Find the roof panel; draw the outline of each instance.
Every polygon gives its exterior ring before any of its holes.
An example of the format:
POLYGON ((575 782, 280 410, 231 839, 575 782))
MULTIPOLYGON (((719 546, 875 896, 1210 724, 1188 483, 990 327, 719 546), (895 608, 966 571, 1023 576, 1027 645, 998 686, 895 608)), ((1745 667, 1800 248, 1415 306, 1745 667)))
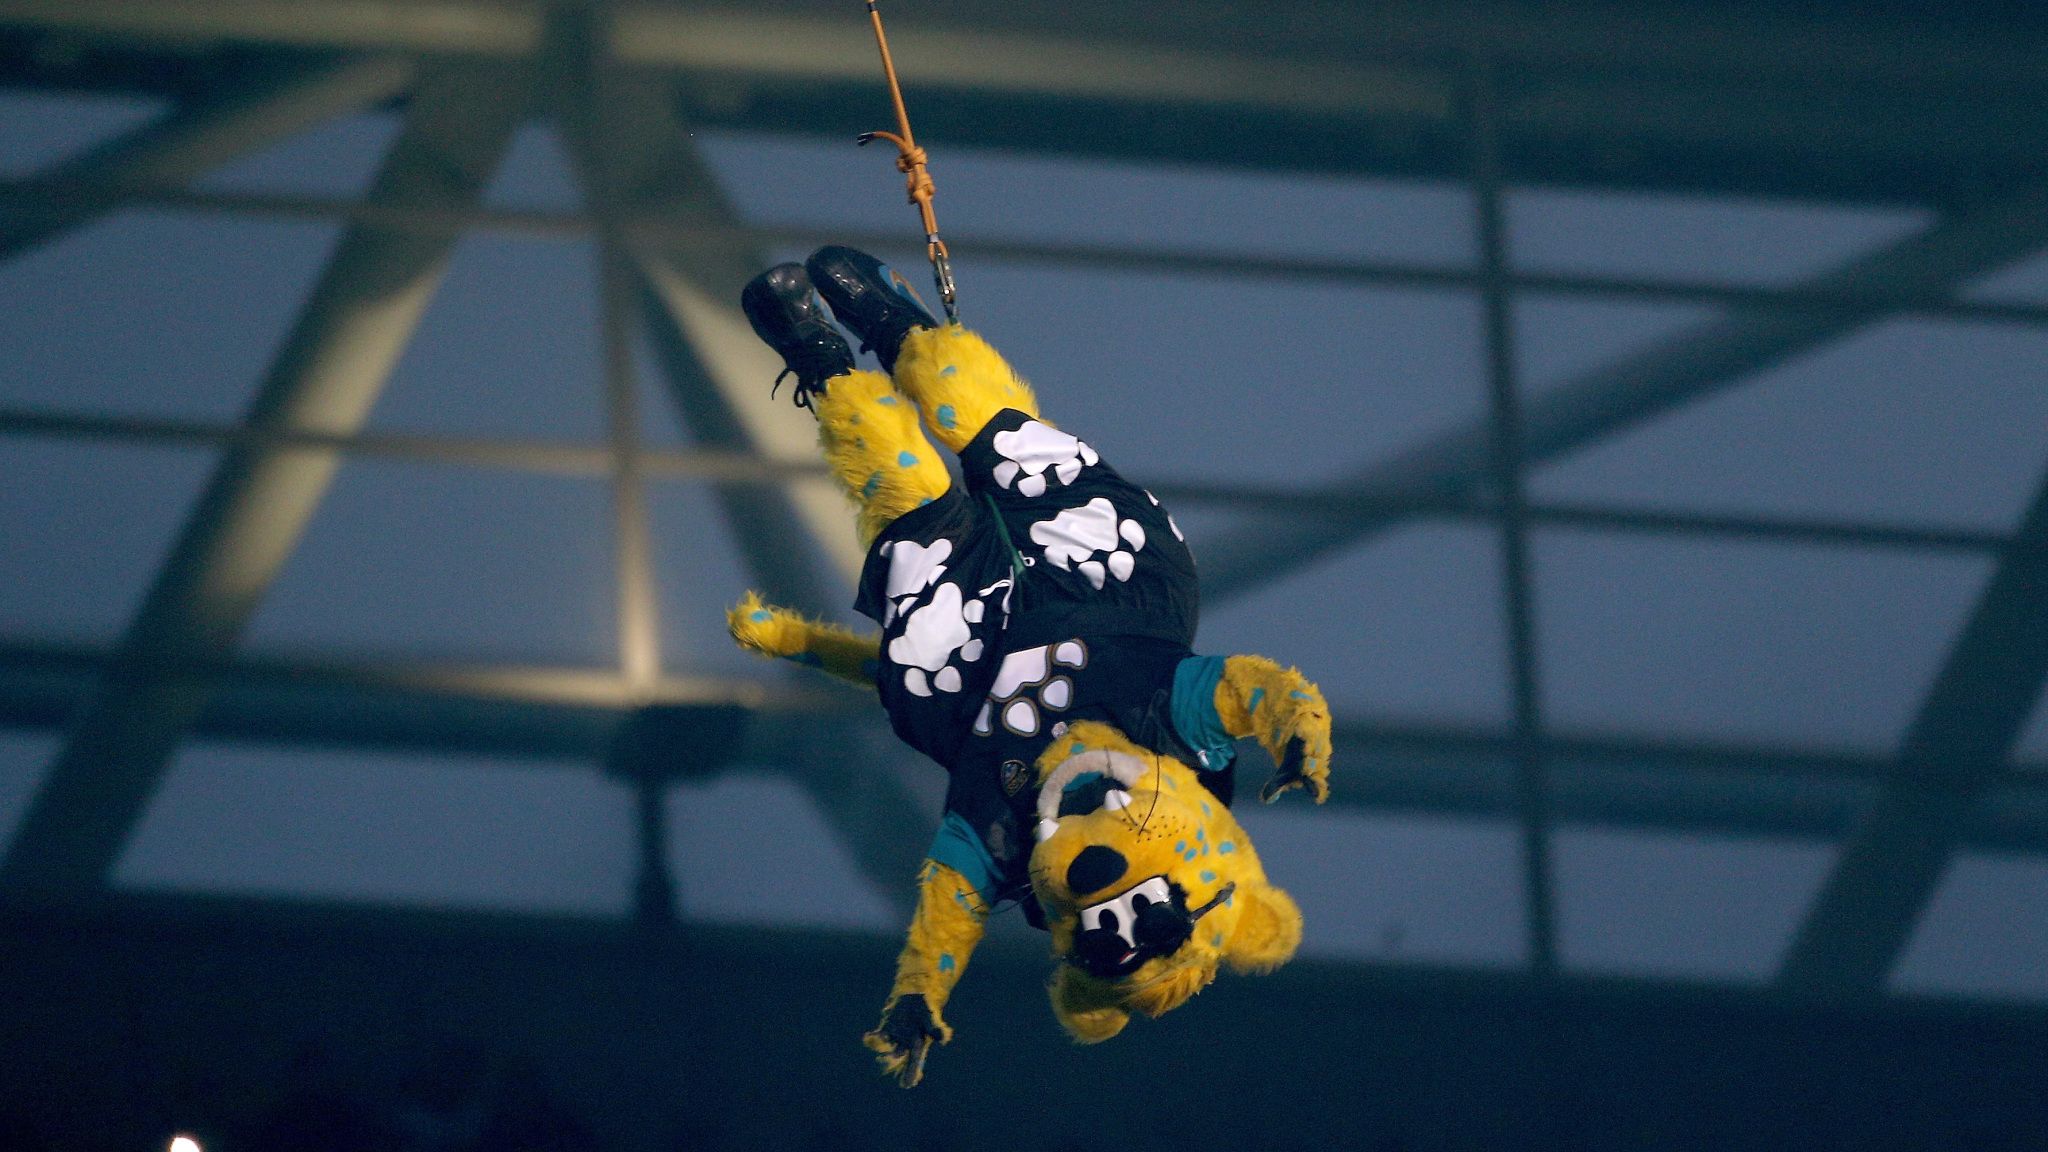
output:
POLYGON ((46 776, 61 742, 60 734, 47 732, 20 732, 0 730, 0 852, 10 843, 17 827, 46 776))
POLYGON ((0 178, 20 179, 47 169, 160 115, 167 105, 162 101, 115 95, 65 95, 15 89, 0 89, 0 178))
POLYGON ((1332 478, 1403 449, 1416 439, 1463 425, 1483 411, 1485 391, 1477 341, 1479 306, 1468 294, 1093 271, 1062 266, 965 261, 956 264, 965 319, 987 336, 1035 386, 1046 416, 1089 441, 1136 481, 1182 478, 1212 483, 1303 484, 1332 478))
MULTIPOLYGON (((1282 175, 946 149, 932 159, 940 223, 949 234, 1015 241, 1052 241, 1142 249, 1447 265, 1475 260, 1472 199, 1464 187, 1448 183, 1282 175)), ((699 132, 696 138, 748 222, 804 228, 918 232, 886 147, 858 149, 843 139, 699 132)), ((972 260, 971 246, 955 250, 958 260, 972 260)))
POLYGON ((0 439, 0 586, 0 634, 110 643, 123 634, 158 566, 210 474, 214 454, 186 449, 91 445, 10 437, 0 439))
POLYGON ((460 240, 439 289, 373 411, 370 425, 378 430, 593 441, 605 438, 604 385, 595 249, 592 243, 471 235, 460 240))
POLYGON ((1308 810, 1285 804, 1271 808, 1248 804, 1236 809, 1271 879, 1296 899, 1304 915, 1303 955, 1388 962, 1505 967, 1525 963, 1527 944, 1518 829, 1510 823, 1308 810))
POLYGON ((310 291, 339 231, 332 225, 137 211, 118 215, 0 264, 0 404, 232 421, 241 415, 301 304, 310 291))
POLYGON ((1558 728, 1690 737, 1722 743, 1761 742, 1890 751, 1909 721, 1990 570, 1985 559, 1891 551, 1645 537, 1547 529, 1533 535, 1545 715, 1558 728))
POLYGON ((2048 1002, 2048 860, 1960 853, 1953 860, 1889 981, 1893 991, 2048 1002))
POLYGON ((1524 394, 1540 394, 1590 371, 1601 369, 1702 325, 1717 315, 1714 309, 1704 306, 1559 296, 1528 293, 1516 297, 1513 309, 1513 332, 1518 383, 1524 394))
POLYGON ((196 743, 180 753, 116 868, 116 886, 619 917, 629 907, 634 865, 632 801, 629 792, 593 771, 498 761, 196 743))
POLYGON ((490 208, 579 211, 583 204, 582 192, 569 154, 553 124, 532 121, 515 131, 501 165, 486 193, 484 203, 490 208))
POLYGON ((1987 301, 2025 304, 2048 305, 2048 252, 2043 252, 2015 263, 1978 281, 1963 293, 1966 298, 1987 301))
POLYGON ((1413 720, 1505 724, 1509 713, 1504 631, 1501 619, 1497 534, 1464 526, 1418 525, 1391 531, 1257 592, 1231 601, 1206 617, 1198 647, 1208 653, 1252 652, 1298 666, 1322 687, 1334 708, 1347 720, 1413 720))
POLYGON ((375 460, 348 461, 251 624, 247 643, 255 648, 383 656, 610 665, 617 661, 611 498, 604 481, 375 460))
POLYGON ((1782 286, 1813 276, 1883 244, 1927 227, 1934 219, 1929 211, 1834 207, 1807 203, 1615 193, 1559 189, 1514 189, 1505 197, 1514 264, 1525 271, 1782 286))
POLYGON ((1598 973, 1762 983, 1771 979, 1801 917, 1836 854, 1830 845, 1779 840, 1709 838, 1562 826, 1553 835, 1559 957, 1565 968, 1598 973))
POLYGON ((327 120, 267 148, 244 157, 194 182, 194 186, 205 190, 274 194, 297 194, 354 198, 368 191, 390 145, 397 137, 400 125, 396 114, 371 111, 327 120))
POLYGON ((668 858, 676 876, 680 903, 687 917, 706 920, 893 931, 901 928, 890 906, 859 873, 852 858, 802 790, 785 776, 736 771, 704 784, 675 787, 668 798, 671 835, 668 858), (763 859, 762 845, 773 843, 773 861, 763 859))
POLYGON ((2040 370, 2048 361, 2048 330, 1900 319, 1880 325, 1541 468, 1531 482, 1539 497, 1714 512, 1837 518, 2006 530, 2014 526, 2048 467, 2048 394, 2040 370))
POLYGON ((664 665, 671 670, 731 674, 754 679, 775 673, 775 664, 740 650, 732 641, 723 613, 752 586, 728 525, 709 484, 664 482, 648 486, 647 504, 658 590, 664 665))

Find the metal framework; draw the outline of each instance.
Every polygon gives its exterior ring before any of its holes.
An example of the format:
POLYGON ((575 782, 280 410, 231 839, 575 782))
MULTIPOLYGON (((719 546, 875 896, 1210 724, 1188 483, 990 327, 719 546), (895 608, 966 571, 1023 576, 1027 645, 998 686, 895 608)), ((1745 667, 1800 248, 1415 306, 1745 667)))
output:
MULTIPOLYGON (((1873 4, 1783 12, 1766 5, 1472 0, 1334 9, 1305 0, 1192 7, 1168 24, 1137 0, 1073 6, 1033 1, 892 14, 892 39, 932 97, 918 111, 927 142, 1320 173, 1427 175, 1471 187, 1481 252, 1470 268, 1138 251, 1117 246, 954 240, 990 256, 1211 276, 1423 286, 1471 292, 1484 306, 1490 409, 1484 419, 1315 491, 1157 483, 1162 496, 1261 511, 1261 536, 1204 542, 1206 594, 1239 596, 1399 522, 1454 517, 1499 529, 1513 724, 1501 732, 1354 726, 1341 732, 1350 805, 1503 816, 1521 827, 1533 969, 1556 968, 1548 837, 1559 821, 1830 837, 1847 847, 1787 955, 1781 982, 1802 992, 1879 988, 1957 845, 2048 853, 2048 776, 2013 770, 2011 750, 2048 673, 2048 493, 2014 534, 1547 504, 1524 494, 1527 470, 1900 314, 2048 329, 2048 307, 1957 299, 1957 288, 2048 243, 2048 24, 1970 3, 1915 17, 1873 4), (1941 550, 1994 557, 1998 568, 1896 757, 1560 732, 1542 716, 1527 533, 1560 522, 1625 531, 1941 550), (1788 288, 1531 273, 1516 270, 1501 215, 1505 190, 1522 183, 1916 204, 1939 214, 1928 230, 1788 288), (1526 292, 1712 304, 1719 322, 1522 401, 1509 310, 1526 292)), ((775 373, 731 304, 769 246, 820 238, 742 224, 688 139, 691 126, 855 132, 875 77, 863 26, 841 2, 790 0, 770 6, 497 0, 0 0, 0 77, 13 86, 162 95, 175 110, 69 164, 0 186, 0 260, 127 205, 344 221, 350 228, 246 417, 232 424, 0 409, 0 435, 216 446, 222 462, 119 646, 99 652, 0 637, 0 724, 66 729, 64 748, 0 866, 0 891, 60 899, 101 886, 177 745, 192 736, 601 760, 624 720, 652 704, 740 707, 759 715, 740 754, 789 767, 871 875, 898 892, 931 825, 899 778, 888 736, 853 696, 824 686, 675 678, 659 645, 644 487, 655 476, 711 479, 754 581, 779 600, 817 612, 843 600, 859 554, 802 427, 769 411, 759 383, 775 373), (240 631, 319 503, 340 460, 384 456, 609 478, 621 585, 617 670, 261 662, 235 654, 240 631), (453 239, 471 230, 593 237, 599 252, 608 437, 601 445, 365 433, 362 421, 430 299, 453 239), (325 119, 395 102, 406 130, 363 200, 195 191, 195 177, 325 119), (512 130, 528 115, 552 119, 571 146, 589 209, 576 213, 488 210, 478 200, 512 130), (634 333, 646 336, 698 444, 680 452, 647 448, 629 377, 634 333)))

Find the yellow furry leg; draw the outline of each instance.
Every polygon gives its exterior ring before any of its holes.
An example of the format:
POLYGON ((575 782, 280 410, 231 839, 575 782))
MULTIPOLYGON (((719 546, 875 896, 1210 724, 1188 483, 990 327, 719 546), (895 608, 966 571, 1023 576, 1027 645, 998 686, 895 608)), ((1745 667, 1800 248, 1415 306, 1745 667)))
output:
POLYGON ((1214 703, 1223 729, 1234 737, 1253 737, 1281 770, 1260 796, 1269 803, 1279 792, 1300 786, 1319 804, 1327 800, 1332 743, 1330 710, 1320 689, 1294 668, 1284 668, 1267 657, 1236 654, 1225 659, 1225 671, 1215 688, 1214 703))
POLYGON ((928 858, 920 872, 918 902, 898 962, 897 973, 879 1025, 863 1037, 864 1046, 875 1053, 882 1071, 906 1087, 914 1086, 921 1077, 926 1052, 933 1042, 943 1045, 952 1039, 952 1030, 943 1019, 943 1009, 984 933, 988 909, 971 883, 956 869, 928 858))
POLYGON ((956 453, 963 449, 998 412, 1010 407, 1037 418, 1039 406, 1030 387, 981 336, 956 324, 934 329, 916 329, 907 334, 893 372, 897 388, 917 404, 932 435, 956 453))
POLYGON ((830 379, 824 396, 815 401, 822 450, 840 484, 859 505, 858 526, 862 543, 871 542, 893 519, 943 494, 952 482, 943 462, 919 429, 916 412, 896 390, 887 376, 874 371, 858 371, 830 379))

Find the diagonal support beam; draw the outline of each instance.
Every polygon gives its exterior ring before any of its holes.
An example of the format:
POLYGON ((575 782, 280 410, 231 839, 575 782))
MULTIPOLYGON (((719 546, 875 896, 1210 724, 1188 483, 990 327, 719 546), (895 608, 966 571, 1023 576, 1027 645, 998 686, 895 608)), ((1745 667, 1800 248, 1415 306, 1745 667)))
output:
MULTIPOLYGON (((664 81, 600 70, 593 79, 603 93, 570 135, 583 163, 602 185, 601 206, 616 213, 654 206, 698 225, 685 240, 636 248, 642 319, 681 413, 700 444, 792 467, 816 465, 817 452, 813 422, 768 392, 782 364, 753 334, 737 307, 740 289, 766 263, 675 114, 673 95, 664 81)), ((767 597, 815 615, 834 615, 848 601, 863 558, 847 499, 823 475, 797 474, 778 484, 722 484, 716 493, 753 581, 767 597)), ((902 900, 934 827, 892 769, 889 749, 843 743, 829 755, 821 747, 783 761, 886 899, 902 900)))
MULTIPOLYGON (((1528 400, 1523 413, 1525 460, 1534 466, 1713 394, 1793 356, 1824 346, 1897 311, 1886 296, 1947 294, 1974 279, 2048 245, 2048 193, 2033 191, 1952 215, 1922 233, 1894 243, 1801 285, 1800 289, 1836 295, 1835 303, 1768 308, 1734 307, 1719 321, 1601 368, 1528 400)), ((1489 477, 1490 425, 1483 419, 1331 485, 1328 492, 1361 502, 1352 513, 1332 518, 1262 519, 1256 530, 1224 535, 1202 546, 1202 579, 1205 597, 1213 604, 1284 576, 1439 501, 1482 494, 1489 477)))
POLYGON ((2013 750, 2048 681, 2048 483, 2043 484, 1902 741, 1900 762, 1880 797, 1848 842, 1796 934, 1781 967, 1779 981, 1789 989, 1813 992, 1871 992, 1879 988, 1901 953, 1980 801, 2007 775, 2013 750))
POLYGON ((239 156, 289 137, 320 122, 378 104, 401 93, 416 75, 416 65, 397 57, 367 57, 274 78, 266 82, 235 85, 174 110, 46 172, 8 193, 0 219, 0 261, 60 236, 130 202, 146 198, 150 188, 183 184, 239 156))
MULTIPOLYGON (((0 887, 60 893, 87 890, 103 883, 152 795, 180 738, 209 701, 216 678, 192 666, 226 657, 318 506, 341 459, 334 450, 252 445, 227 450, 128 630, 116 660, 71 727, 68 738, 0 866, 0 887)), ((357 225, 345 235, 254 400, 247 424, 263 430, 348 434, 359 430, 440 281, 454 240, 357 225)), ((471 203, 480 197, 524 105, 522 82, 510 73, 451 67, 426 77, 412 99, 406 126, 376 182, 373 198, 404 203, 471 203)))

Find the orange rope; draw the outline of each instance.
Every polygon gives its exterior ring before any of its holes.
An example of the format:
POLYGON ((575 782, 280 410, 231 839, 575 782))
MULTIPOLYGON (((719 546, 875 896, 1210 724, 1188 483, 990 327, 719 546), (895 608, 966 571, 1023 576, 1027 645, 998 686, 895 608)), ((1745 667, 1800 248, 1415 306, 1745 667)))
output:
POLYGON ((927 239, 927 250, 943 306, 949 321, 957 322, 957 307, 948 251, 939 234, 932 202, 936 189, 927 169, 928 159, 926 152, 915 144, 906 109, 876 0, 866 0, 900 132, 874 131, 861 134, 857 139, 862 146, 877 138, 886 139, 898 147, 897 167, 906 177, 909 202, 917 207, 927 239))

